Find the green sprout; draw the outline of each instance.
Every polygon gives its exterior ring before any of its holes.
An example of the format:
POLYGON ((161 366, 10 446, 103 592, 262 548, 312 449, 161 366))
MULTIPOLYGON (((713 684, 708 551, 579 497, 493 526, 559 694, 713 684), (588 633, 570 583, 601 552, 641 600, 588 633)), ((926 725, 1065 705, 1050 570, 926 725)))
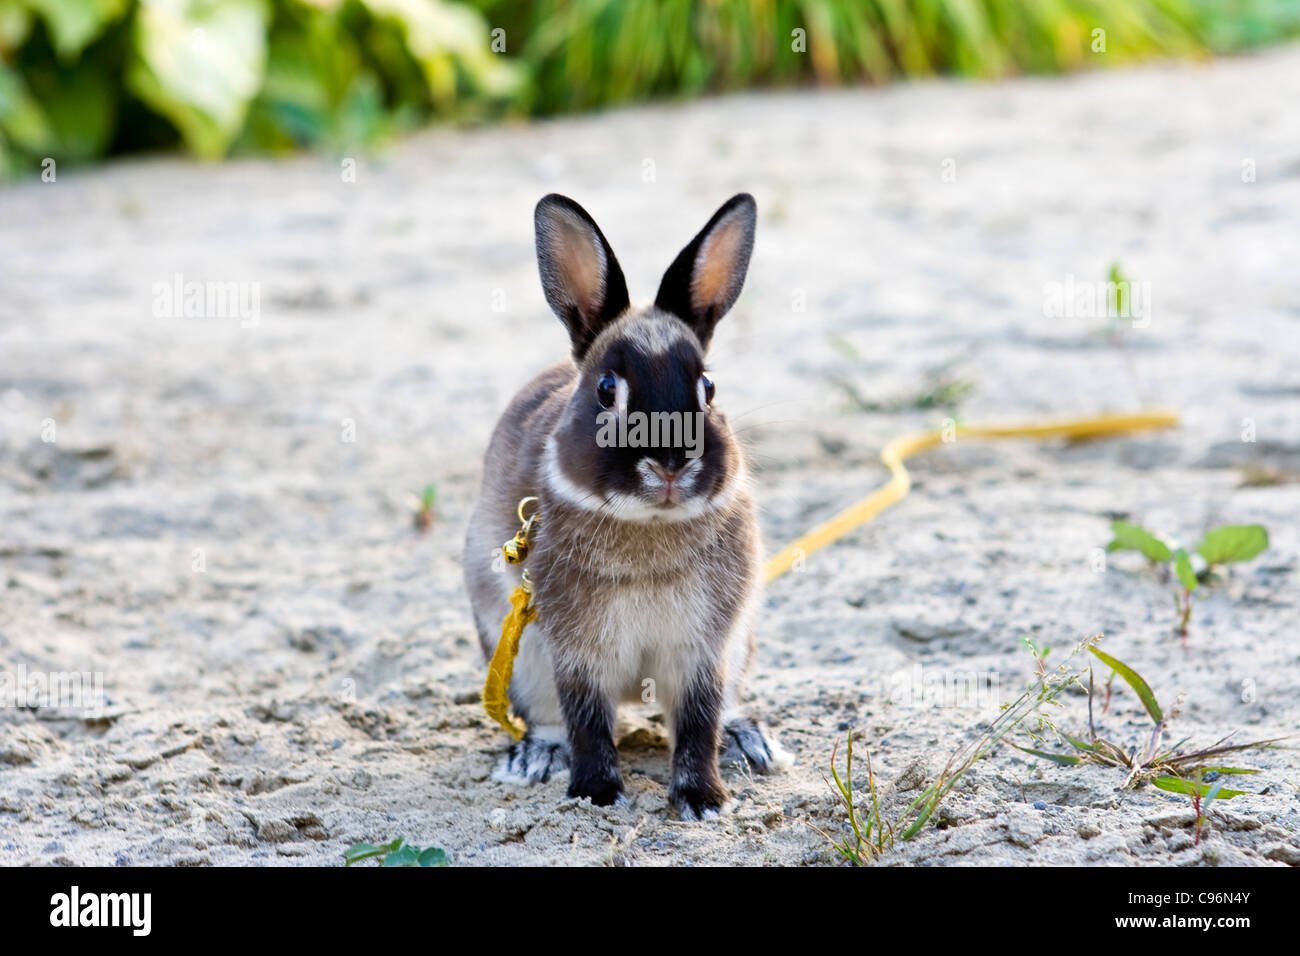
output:
POLYGON ((408 496, 408 502, 414 514, 413 519, 416 530, 422 533, 432 527, 434 520, 434 505, 436 498, 436 486, 431 483, 424 487, 419 497, 408 496))
POLYGON ((1022 637, 1022 641, 1033 657, 1035 661, 1037 672, 1040 676, 1046 674, 1046 660, 1052 649, 1050 646, 1040 645, 1031 635, 1027 634, 1022 637))
POLYGON ((1112 522, 1113 540, 1105 547, 1108 552, 1135 551, 1143 555, 1153 567, 1159 567, 1166 575, 1171 567, 1180 589, 1174 596, 1178 624, 1177 633, 1186 644, 1192 606, 1192 596, 1200 584, 1210 581, 1216 567, 1250 561, 1267 549, 1269 542, 1267 530, 1262 525, 1245 525, 1223 526, 1207 532, 1194 550, 1205 563, 1204 571, 1197 572, 1187 551, 1181 548, 1174 550, 1168 544, 1140 526, 1117 520, 1112 522))
POLYGON ((443 849, 435 847, 421 848, 406 844, 404 838, 400 837, 386 844, 374 845, 367 843, 356 843, 344 852, 345 867, 371 858, 378 859, 380 867, 444 867, 449 865, 447 854, 443 849))
MULTIPOLYGON (((1229 799, 1247 792, 1206 785, 1202 780, 1214 780, 1221 776, 1255 774, 1257 770, 1219 765, 1218 759, 1228 754, 1257 749, 1276 749, 1282 737, 1237 744, 1230 742, 1232 733, 1208 746, 1190 750, 1182 748, 1188 737, 1166 746, 1163 739, 1169 724, 1177 717, 1177 709, 1165 712, 1148 683, 1130 666, 1092 645, 1088 650, 1134 691, 1155 726, 1145 746, 1126 750, 1097 733, 1093 712, 1093 678, 1089 668, 1088 701, 1088 736, 1086 740, 1061 731, 1054 723, 1046 722, 1047 728, 1068 747, 1065 753, 1022 746, 1010 740, 1011 745, 1022 752, 1066 766, 1089 764, 1108 766, 1127 771, 1120 790, 1148 781, 1159 790, 1192 796, 1198 819, 1198 836, 1204 813, 1215 799, 1229 799)), ((1032 734, 1037 743, 1042 736, 1032 734)))
POLYGON ((1036 712, 1043 721, 1042 708, 1054 705, 1057 697, 1068 687, 1077 683, 1083 671, 1072 672, 1071 664, 1080 655, 1102 637, 1096 634, 1079 642, 1069 656, 1053 670, 1041 672, 1018 699, 1002 706, 1000 714, 970 740, 952 753, 938 778, 891 822, 884 821, 880 811, 868 753, 868 781, 872 806, 864 816, 856 807, 851 782, 852 730, 849 735, 846 777, 840 778, 834 764, 837 747, 832 753, 831 772, 840 802, 845 808, 854 839, 838 841, 819 830, 837 852, 855 865, 869 864, 894 845, 896 835, 904 841, 911 839, 921 831, 953 788, 978 761, 985 758, 1013 731, 1036 712))

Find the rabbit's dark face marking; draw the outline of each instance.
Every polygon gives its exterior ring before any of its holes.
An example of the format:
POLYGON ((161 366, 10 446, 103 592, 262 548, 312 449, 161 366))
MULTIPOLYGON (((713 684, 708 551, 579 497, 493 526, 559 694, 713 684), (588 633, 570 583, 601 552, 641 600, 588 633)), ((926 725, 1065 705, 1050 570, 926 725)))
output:
POLYGON ((691 330, 676 318, 652 308, 642 313, 629 313, 600 334, 587 351, 565 417, 548 444, 544 473, 549 491, 574 506, 624 521, 687 521, 726 505, 742 472, 741 457, 723 414, 706 399, 712 388, 706 384, 703 351, 691 330), (611 405, 608 387, 611 378, 615 381, 611 405))

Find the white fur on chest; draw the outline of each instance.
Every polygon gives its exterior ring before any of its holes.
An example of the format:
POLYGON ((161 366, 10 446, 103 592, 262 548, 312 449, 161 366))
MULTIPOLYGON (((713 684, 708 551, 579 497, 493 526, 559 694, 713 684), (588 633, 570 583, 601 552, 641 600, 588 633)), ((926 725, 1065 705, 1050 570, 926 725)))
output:
POLYGON ((591 642, 583 645, 597 651, 586 663, 603 689, 610 695, 649 702, 672 699, 699 668, 702 656, 710 652, 707 631, 713 616, 704 587, 690 576, 674 585, 624 584, 593 596, 591 642))

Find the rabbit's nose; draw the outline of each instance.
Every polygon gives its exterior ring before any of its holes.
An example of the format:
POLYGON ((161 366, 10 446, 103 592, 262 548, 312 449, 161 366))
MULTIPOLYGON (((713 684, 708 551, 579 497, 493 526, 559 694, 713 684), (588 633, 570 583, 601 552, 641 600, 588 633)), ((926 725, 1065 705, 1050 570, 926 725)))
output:
POLYGON ((662 480, 670 484, 680 475, 682 468, 673 468, 652 460, 649 464, 649 466, 653 473, 662 480))

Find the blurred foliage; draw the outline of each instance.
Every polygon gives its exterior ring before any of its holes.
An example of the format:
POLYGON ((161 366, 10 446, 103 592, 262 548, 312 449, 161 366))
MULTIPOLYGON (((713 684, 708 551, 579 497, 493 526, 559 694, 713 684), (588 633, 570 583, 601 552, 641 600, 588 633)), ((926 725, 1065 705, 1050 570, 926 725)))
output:
POLYGON ((432 115, 468 117, 502 110, 517 100, 522 80, 522 65, 491 51, 487 22, 473 6, 448 0, 0 0, 0 164, 30 169, 43 156, 74 162, 110 153, 181 145, 199 157, 216 158, 230 151, 273 151, 305 146, 348 147, 368 144, 432 115))
POLYGON ((939 72, 981 77, 1115 64, 1150 56, 1185 56, 1234 50, 1300 34, 1300 0, 534 0, 0 0, 0 168, 31 170, 45 156, 73 162, 116 152, 182 146, 200 157, 316 146, 338 149, 362 147, 434 117, 460 120, 559 112, 662 96, 777 84, 878 82, 939 72), (1105 30, 1104 52, 1097 49, 1097 29, 1105 30))

